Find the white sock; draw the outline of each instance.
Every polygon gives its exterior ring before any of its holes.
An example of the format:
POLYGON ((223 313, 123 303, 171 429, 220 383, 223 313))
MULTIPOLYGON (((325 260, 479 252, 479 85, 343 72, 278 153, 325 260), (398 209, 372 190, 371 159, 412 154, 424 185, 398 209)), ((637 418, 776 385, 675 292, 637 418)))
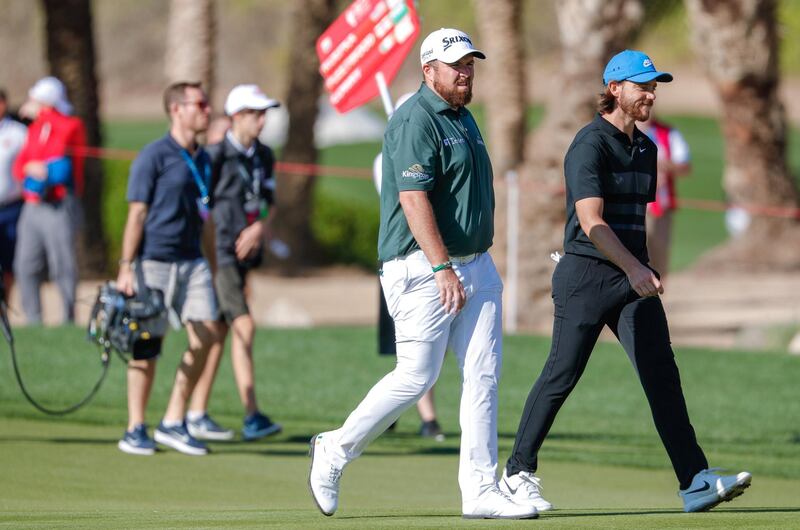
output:
POLYGON ((205 411, 188 411, 186 415, 186 419, 193 422, 199 420, 206 414, 205 411))
POLYGON ((168 428, 172 428, 181 426, 183 422, 179 420, 162 420, 162 423, 164 427, 168 428))

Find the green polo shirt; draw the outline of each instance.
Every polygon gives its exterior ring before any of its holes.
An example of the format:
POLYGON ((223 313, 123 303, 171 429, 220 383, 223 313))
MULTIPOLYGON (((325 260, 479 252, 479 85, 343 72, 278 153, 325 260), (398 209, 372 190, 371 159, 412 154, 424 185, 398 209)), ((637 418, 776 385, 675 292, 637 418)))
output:
POLYGON ((399 191, 426 191, 432 206, 438 228, 450 256, 461 256, 485 251, 491 246, 494 231, 493 218, 495 204, 492 168, 486 147, 472 115, 466 108, 451 109, 447 103, 423 83, 418 92, 399 108, 392 117, 385 132, 382 153, 381 217, 378 247, 379 260, 384 261, 410 253, 420 248, 412 235, 399 201, 399 191))

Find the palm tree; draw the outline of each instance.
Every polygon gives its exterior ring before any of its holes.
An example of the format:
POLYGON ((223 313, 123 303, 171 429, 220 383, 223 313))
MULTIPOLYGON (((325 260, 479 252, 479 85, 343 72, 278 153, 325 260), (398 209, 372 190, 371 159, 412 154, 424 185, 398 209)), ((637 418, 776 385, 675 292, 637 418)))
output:
POLYGON ((519 276, 516 304, 521 308, 518 324, 529 329, 548 330, 552 311, 550 296, 550 280, 554 264, 548 257, 550 253, 562 247, 565 216, 563 188, 563 157, 576 132, 592 119, 596 95, 602 90, 602 74, 605 64, 611 56, 625 48, 639 28, 645 12, 639 0, 562 0, 557 3, 557 16, 562 50, 558 89, 549 99, 544 120, 528 141, 525 163, 521 175, 519 200, 522 207, 520 211, 519 276))
MULTIPOLYGON (((75 110, 75 114, 83 120, 86 127, 88 144, 92 146, 100 146, 102 142, 99 114, 98 82, 95 70, 95 53, 92 14, 90 0, 42 0, 46 21, 45 31, 47 60, 51 74, 63 81, 75 110)), ((96 158, 86 158, 84 189, 82 200, 84 218, 81 237, 79 237, 81 270, 96 274, 105 272, 107 264, 107 244, 103 231, 102 199, 103 189, 103 169, 101 161, 96 158)))
MULTIPOLYGON (((797 188, 788 167, 786 154, 787 128, 786 114, 779 96, 778 50, 779 42, 775 0, 687 0, 696 55, 704 62, 708 76, 715 88, 722 105, 722 128, 725 141, 726 165, 723 178, 723 185, 729 200, 735 204, 757 206, 778 212, 797 209, 800 199, 797 188)), ((745 233, 702 258, 700 266, 797 269, 800 265, 800 232, 797 218, 754 215, 745 233)))
POLYGON ((214 56, 216 21, 214 0, 171 0, 170 5, 165 63, 165 72, 168 82, 189 81, 198 81, 202 83, 210 98, 214 87, 214 56))
MULTIPOLYGON (((334 19, 335 0, 299 0, 294 3, 293 28, 291 33, 287 106, 290 117, 288 136, 281 157, 286 162, 313 164, 317 162, 318 153, 314 141, 314 126, 318 112, 318 101, 322 91, 322 84, 315 44, 318 37, 334 19)), ((310 227, 313 193, 316 177, 311 170, 306 174, 278 174, 277 205, 280 211, 281 222, 276 226, 277 235, 287 243, 292 251, 290 258, 282 262, 285 272, 295 271, 298 265, 306 265, 315 258, 316 246, 310 227)))
POLYGON ((505 176, 509 170, 516 170, 523 159, 526 109, 524 56, 522 38, 522 0, 497 0, 490 2, 482 0, 472 0, 479 33, 478 47, 486 52, 488 60, 480 63, 478 75, 480 80, 492 80, 482 85, 492 87, 492 93, 486 95, 485 101, 488 141, 493 167, 496 199, 495 234, 492 254, 501 273, 506 271, 506 229, 507 190, 505 176))
POLYGON ((500 178, 510 169, 515 168, 523 160, 525 123, 525 75, 522 39, 522 0, 495 0, 488 2, 481 0, 473 0, 473 2, 480 39, 479 46, 486 53, 489 60, 480 64, 480 78, 491 79, 492 95, 485 99, 485 105, 492 162, 496 178, 500 178))

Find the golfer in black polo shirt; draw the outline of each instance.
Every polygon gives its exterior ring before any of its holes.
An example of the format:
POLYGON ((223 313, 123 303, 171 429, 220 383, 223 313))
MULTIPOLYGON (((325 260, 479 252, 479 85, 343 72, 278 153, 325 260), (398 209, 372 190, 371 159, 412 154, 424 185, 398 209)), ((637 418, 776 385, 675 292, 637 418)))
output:
POLYGON ((707 510, 738 495, 751 483, 750 473, 723 476, 710 469, 690 423, 670 340, 665 313, 659 296, 664 291, 657 272, 648 266, 645 225, 646 205, 655 198, 657 147, 634 124, 649 117, 654 100, 657 82, 672 82, 672 74, 657 71, 650 59, 642 52, 627 50, 611 58, 604 72, 605 90, 598 102, 599 115, 577 134, 565 157, 567 218, 564 243, 565 256, 558 263, 552 281, 555 315, 551 350, 543 370, 527 398, 513 450, 499 485, 519 503, 530 503, 542 511, 553 507, 540 496, 536 457, 558 411, 579 380, 603 326, 608 326, 620 341, 636 369, 651 408, 654 422, 679 480, 685 512, 707 510))

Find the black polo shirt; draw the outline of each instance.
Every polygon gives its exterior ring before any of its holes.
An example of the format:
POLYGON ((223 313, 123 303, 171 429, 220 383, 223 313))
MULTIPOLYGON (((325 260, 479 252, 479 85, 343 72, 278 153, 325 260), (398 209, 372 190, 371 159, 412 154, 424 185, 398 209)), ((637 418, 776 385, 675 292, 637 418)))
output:
POLYGON ((657 162, 657 146, 643 133, 634 127, 633 143, 627 135, 597 113, 593 121, 578 132, 565 157, 567 223, 565 229, 564 248, 567 253, 586 255, 604 259, 609 259, 597 249, 581 228, 575 209, 575 202, 587 198, 596 197, 604 199, 603 218, 627 249, 645 265, 649 261, 646 244, 645 216, 647 204, 655 199, 657 162))

